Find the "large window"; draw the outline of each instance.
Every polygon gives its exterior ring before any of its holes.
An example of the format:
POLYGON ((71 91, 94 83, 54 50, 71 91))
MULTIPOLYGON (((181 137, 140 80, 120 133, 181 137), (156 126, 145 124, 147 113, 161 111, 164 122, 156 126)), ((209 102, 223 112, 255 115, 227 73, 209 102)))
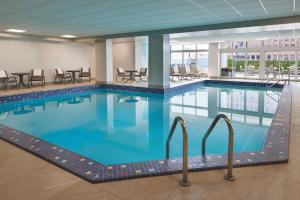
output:
POLYGON ((208 52, 197 52, 197 58, 196 63, 199 68, 208 68, 208 52))
POLYGON ((191 64, 196 64, 197 68, 207 69, 208 65, 208 44, 171 44, 171 63, 172 65, 177 64, 186 64, 190 65, 191 64))
POLYGON ((288 78, 289 77, 292 79, 298 77, 297 72, 300 67, 299 55, 300 53, 300 38, 290 38, 286 39, 264 39, 247 41, 235 42, 226 42, 221 44, 220 55, 221 61, 220 59, 221 76, 226 76, 240 78, 269 78, 274 76, 274 74, 280 73, 282 77, 288 78))
POLYGON ((191 64, 195 64, 196 62, 196 52, 183 52, 184 60, 183 64, 187 64, 189 65, 191 64))
POLYGON ((183 63, 183 59, 182 54, 181 52, 174 52, 170 54, 172 55, 171 56, 172 64, 182 64, 183 63))

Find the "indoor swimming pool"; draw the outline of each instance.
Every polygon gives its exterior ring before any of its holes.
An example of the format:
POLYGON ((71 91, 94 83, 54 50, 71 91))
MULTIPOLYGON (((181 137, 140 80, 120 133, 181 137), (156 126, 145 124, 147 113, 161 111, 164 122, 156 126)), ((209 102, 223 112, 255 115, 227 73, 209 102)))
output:
MULTIPOLYGON (((117 90, 97 89, 90 91, 31 100, 14 102, 2 104, 0 108, 0 124, 22 132, 53 145, 105 165, 111 165, 154 160, 164 160, 166 151, 165 146, 172 122, 177 115, 181 116, 186 120, 188 135, 188 156, 201 156, 201 141, 203 136, 215 117, 221 113, 225 114, 232 122, 234 129, 234 153, 252 152, 259 152, 263 150, 269 130, 281 96, 281 88, 270 89, 254 86, 232 86, 216 84, 200 84, 187 90, 166 95, 117 90)), ((228 133, 226 123, 220 121, 207 141, 207 154, 221 155, 227 153, 228 133)), ((182 136, 180 127, 178 127, 171 142, 170 158, 177 158, 182 156, 182 136)))

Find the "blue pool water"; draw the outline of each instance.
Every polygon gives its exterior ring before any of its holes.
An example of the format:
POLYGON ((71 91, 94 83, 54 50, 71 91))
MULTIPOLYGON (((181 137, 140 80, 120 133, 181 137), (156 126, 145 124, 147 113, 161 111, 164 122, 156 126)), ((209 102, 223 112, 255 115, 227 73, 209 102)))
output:
MULTIPOLYGON (((267 91, 263 89, 247 87, 242 88, 227 86, 205 85, 168 97, 156 95, 119 91, 113 91, 97 90, 83 93, 30 101, 5 104, 0 106, 0 123, 24 132, 89 158, 105 164, 115 164, 151 160, 165 159, 165 144, 174 118, 178 115, 182 116, 186 121, 188 129, 189 149, 189 155, 200 155, 202 137, 217 114, 224 113, 232 120, 234 129, 234 152, 252 152, 259 151, 263 148, 266 137, 281 94, 281 91, 267 91)), ((207 141, 207 154, 221 154, 227 151, 228 134, 226 125, 222 120, 216 127, 207 141)), ((171 157, 180 157, 182 153, 182 135, 178 126, 171 142, 171 157)))

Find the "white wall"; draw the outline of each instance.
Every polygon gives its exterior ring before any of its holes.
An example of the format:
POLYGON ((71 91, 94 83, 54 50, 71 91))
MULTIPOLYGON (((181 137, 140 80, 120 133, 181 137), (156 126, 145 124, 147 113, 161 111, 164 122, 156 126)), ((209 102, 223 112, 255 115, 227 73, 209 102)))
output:
POLYGON ((95 78, 95 68, 94 46, 86 44, 73 43, 63 42, 65 43, 53 42, 48 42, 44 40, 36 40, 30 39, 26 40, 12 39, 8 39, 0 38, 0 69, 6 69, 9 73, 16 72, 26 72, 33 68, 40 68, 45 70, 46 81, 51 83, 54 79, 55 73, 55 67, 63 67, 65 70, 70 69, 78 69, 81 67, 92 67, 92 73, 95 78))
POLYGON ((209 43, 208 58, 208 77, 218 77, 220 76, 219 59, 218 43, 209 43))
POLYGON ((126 70, 134 70, 135 68, 135 43, 134 38, 127 38, 123 39, 119 39, 113 40, 113 73, 115 78, 116 72, 116 68, 121 67, 122 67, 126 70))
POLYGON ((108 83, 113 81, 113 74, 112 69, 113 71, 113 64, 112 66, 113 61, 112 50, 112 41, 111 39, 107 39, 109 40, 96 41, 95 48, 95 62, 96 80, 97 82, 101 82, 108 83))

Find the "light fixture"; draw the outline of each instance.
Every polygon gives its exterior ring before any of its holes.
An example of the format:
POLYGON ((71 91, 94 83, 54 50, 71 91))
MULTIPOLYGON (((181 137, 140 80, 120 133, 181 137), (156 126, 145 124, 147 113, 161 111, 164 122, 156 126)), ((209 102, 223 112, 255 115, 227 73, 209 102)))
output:
POLYGON ((258 38, 255 40, 268 40, 270 38, 266 37, 262 37, 264 38, 258 38))
POLYGON ((20 33, 22 33, 26 32, 26 30, 14 29, 7 29, 6 32, 20 33))
POLYGON ((66 38, 76 38, 78 36, 71 35, 65 34, 67 35, 61 35, 61 37, 66 38))

